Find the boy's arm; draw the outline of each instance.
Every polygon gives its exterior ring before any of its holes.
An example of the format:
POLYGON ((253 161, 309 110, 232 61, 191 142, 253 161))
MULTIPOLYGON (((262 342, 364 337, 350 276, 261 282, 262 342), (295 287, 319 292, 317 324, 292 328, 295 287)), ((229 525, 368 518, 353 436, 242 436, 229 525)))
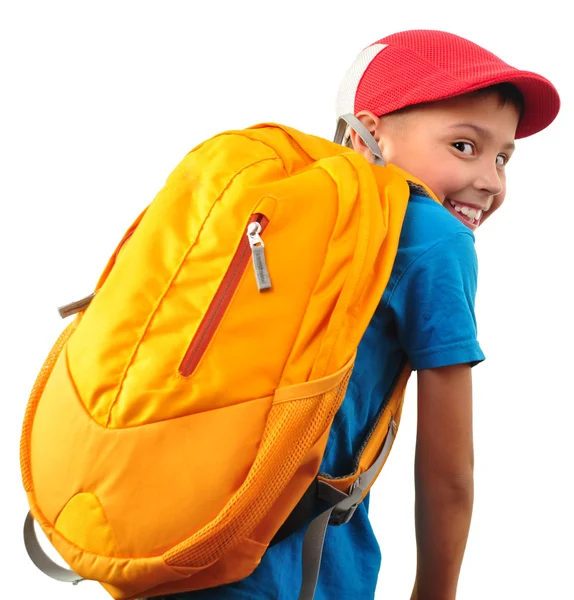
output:
POLYGON ((411 600, 454 600, 461 566, 469 530, 473 503, 473 446, 472 423, 472 391, 471 368, 467 363, 445 367, 418 371, 418 418, 415 463, 415 510, 417 549, 417 569, 416 580, 411 600))

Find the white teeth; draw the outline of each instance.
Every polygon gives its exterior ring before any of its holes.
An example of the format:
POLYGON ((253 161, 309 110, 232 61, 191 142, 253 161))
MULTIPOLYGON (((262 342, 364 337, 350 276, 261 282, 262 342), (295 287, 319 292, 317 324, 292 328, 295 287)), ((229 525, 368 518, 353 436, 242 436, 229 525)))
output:
POLYGON ((472 222, 475 218, 478 211, 477 210, 466 207, 462 207, 461 210, 462 214, 466 215, 472 222))
POLYGON ((475 209, 465 206, 461 206, 450 200, 449 201, 450 205, 455 209, 455 211, 463 214, 472 222, 480 219, 482 215, 482 211, 479 209, 475 209))

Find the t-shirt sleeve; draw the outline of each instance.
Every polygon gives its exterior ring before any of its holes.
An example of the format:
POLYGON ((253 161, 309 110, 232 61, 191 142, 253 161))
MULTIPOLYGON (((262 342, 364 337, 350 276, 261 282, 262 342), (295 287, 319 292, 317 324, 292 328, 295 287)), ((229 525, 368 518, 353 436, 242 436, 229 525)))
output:
POLYGON ((404 271, 391 292, 389 303, 395 314, 398 338, 414 370, 418 370, 467 363, 473 366, 485 359, 477 339, 477 328, 474 308, 477 286, 478 266, 473 236, 464 232, 457 232, 435 244, 415 259, 404 271))

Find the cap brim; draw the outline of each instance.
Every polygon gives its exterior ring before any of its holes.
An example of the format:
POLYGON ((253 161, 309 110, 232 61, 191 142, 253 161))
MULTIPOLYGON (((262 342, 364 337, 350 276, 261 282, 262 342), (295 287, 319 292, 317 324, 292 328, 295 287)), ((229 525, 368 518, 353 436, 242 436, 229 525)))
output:
POLYGON ((524 110, 515 135, 516 139, 528 137, 544 129, 554 121, 560 109, 560 98, 558 92, 551 82, 536 73, 512 69, 505 73, 499 73, 494 77, 473 87, 475 90, 500 83, 509 83, 514 85, 522 94, 524 101, 524 110))
POLYGON ((544 129, 554 121, 560 109, 560 97, 554 86, 547 80, 541 76, 530 72, 520 71, 512 74, 512 78, 505 80, 517 87, 523 95, 524 101, 524 112, 517 129, 516 138, 523 138, 534 134, 544 129))

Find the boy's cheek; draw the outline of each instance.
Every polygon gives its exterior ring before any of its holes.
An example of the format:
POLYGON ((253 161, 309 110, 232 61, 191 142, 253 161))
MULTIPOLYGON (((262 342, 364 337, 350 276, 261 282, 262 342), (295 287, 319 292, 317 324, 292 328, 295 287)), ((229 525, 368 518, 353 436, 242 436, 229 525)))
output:
POLYGON ((499 195, 494 196, 492 204, 490 208, 487 212, 483 213, 483 216, 481 222, 481 226, 487 218, 491 217, 494 212, 503 204, 506 194, 506 188, 499 195))

